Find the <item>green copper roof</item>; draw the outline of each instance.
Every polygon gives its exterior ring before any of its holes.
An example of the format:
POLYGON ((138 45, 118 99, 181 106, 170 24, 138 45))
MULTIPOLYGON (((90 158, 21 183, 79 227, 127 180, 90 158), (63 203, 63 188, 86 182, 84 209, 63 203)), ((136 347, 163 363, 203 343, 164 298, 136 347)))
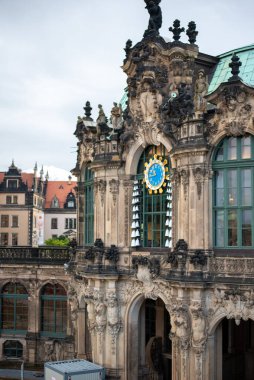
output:
POLYGON ((125 110, 127 106, 126 103, 128 99, 127 92, 128 91, 126 87, 125 90, 124 94, 121 99, 120 101, 121 107, 123 111, 125 110))
POLYGON ((242 64, 240 68, 240 73, 239 75, 243 82, 244 82, 248 85, 254 86, 254 44, 248 46, 233 50, 222 54, 218 56, 219 60, 213 75, 210 83, 208 92, 210 93, 216 90, 217 87, 223 82, 225 82, 232 76, 230 67, 229 66, 233 53, 236 53, 240 60, 242 64))

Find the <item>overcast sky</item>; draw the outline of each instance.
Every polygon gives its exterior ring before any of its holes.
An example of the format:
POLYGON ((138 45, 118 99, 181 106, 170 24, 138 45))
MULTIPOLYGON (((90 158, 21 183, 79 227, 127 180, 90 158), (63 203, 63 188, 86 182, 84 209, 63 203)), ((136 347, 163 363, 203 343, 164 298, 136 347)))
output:
MULTIPOLYGON (((76 165, 76 140, 73 135, 78 115, 82 116, 85 100, 90 100, 93 110, 93 119, 97 118, 97 106, 100 102, 104 107, 105 112, 109 115, 113 102, 121 99, 127 79, 120 67, 125 55, 123 50, 126 40, 130 38, 134 44, 141 40, 148 23, 148 14, 143 0, 0 0, 0 170, 7 170, 13 158, 16 165, 22 169, 33 167, 36 160, 39 164, 52 165, 69 170, 76 165)), ((253 0, 180 0, 176 1, 162 0, 161 4, 163 19, 163 25, 159 33, 164 37, 171 38, 171 34, 168 29, 176 18, 180 19, 182 26, 186 27, 189 21, 195 20, 199 34, 196 41, 202 52, 214 55, 239 47, 254 43, 254 25, 253 21, 254 9, 253 0)), ((186 42, 185 34, 181 41, 186 42)))

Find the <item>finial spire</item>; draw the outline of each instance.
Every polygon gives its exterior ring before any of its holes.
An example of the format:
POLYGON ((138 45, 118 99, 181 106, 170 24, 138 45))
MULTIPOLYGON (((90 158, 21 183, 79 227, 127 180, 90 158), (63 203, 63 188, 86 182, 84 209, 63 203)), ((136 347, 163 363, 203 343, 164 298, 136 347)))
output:
POLYGON ((234 53, 231 59, 231 63, 230 61, 229 66, 231 69, 232 77, 229 78, 229 81, 235 81, 240 79, 239 75, 238 75, 240 72, 240 67, 242 64, 239 57, 234 53))
POLYGON ((180 20, 176 19, 173 23, 173 28, 171 27, 169 28, 169 32, 170 30, 173 34, 173 37, 174 41, 179 41, 181 33, 184 32, 185 28, 183 26, 181 29, 180 24, 180 20))
POLYGON ((43 168, 43 164, 42 167, 40 171, 40 177, 42 180, 44 172, 43 168))
POLYGON ((191 44, 195 44, 196 40, 196 36, 198 35, 198 31, 196 31, 196 23, 194 21, 190 21, 188 25, 188 29, 186 30, 186 34, 189 38, 190 45, 191 44))

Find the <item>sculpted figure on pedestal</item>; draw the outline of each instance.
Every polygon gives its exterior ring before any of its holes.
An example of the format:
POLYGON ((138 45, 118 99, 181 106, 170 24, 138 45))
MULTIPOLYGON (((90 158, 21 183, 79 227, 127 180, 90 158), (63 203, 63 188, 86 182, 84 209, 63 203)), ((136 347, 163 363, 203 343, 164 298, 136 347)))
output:
POLYGON ((161 1, 162 0, 145 0, 146 6, 145 8, 148 10, 150 16, 149 21, 148 27, 144 34, 144 37, 152 35, 158 35, 162 24, 162 16, 161 9, 159 5, 161 1))
POLYGON ((122 125, 122 109, 120 103, 118 106, 116 102, 114 102, 113 105, 113 107, 111 111, 111 117, 112 127, 114 131, 117 130, 121 129, 122 125))
POLYGON ((140 91, 140 105, 143 116, 144 121, 147 122, 153 121, 152 120, 156 110, 155 103, 154 95, 152 91, 151 84, 147 81, 143 83, 143 84, 140 91))
POLYGON ((118 324, 119 320, 119 312, 117 299, 115 295, 113 294, 111 294, 108 299, 107 302, 107 310, 108 324, 111 326, 118 324))
POLYGON ((104 303, 103 302, 99 302, 95 305, 96 317, 95 315, 96 327, 97 331, 102 331, 105 329, 107 321, 107 317, 106 312, 107 309, 104 303))
POLYGON ((202 309, 200 305, 196 305, 194 304, 191 309, 192 319, 192 342, 194 347, 201 346, 204 344, 207 338, 206 323, 205 317, 202 309))
POLYGON ((95 326, 95 313, 94 306, 93 302, 86 300, 87 304, 88 321, 88 328, 91 333, 94 330, 95 326))
POLYGON ((206 99, 203 97, 206 95, 208 88, 208 83, 204 70, 200 70, 198 73, 198 78, 196 79, 195 86, 195 95, 194 97, 195 111, 201 112, 205 112, 206 110, 206 99))

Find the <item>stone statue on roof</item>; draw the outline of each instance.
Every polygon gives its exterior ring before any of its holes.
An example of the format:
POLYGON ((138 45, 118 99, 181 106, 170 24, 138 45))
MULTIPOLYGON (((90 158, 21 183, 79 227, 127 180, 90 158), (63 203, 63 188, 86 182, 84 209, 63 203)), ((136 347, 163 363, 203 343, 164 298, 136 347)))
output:
POLYGON ((117 130, 121 129, 122 125, 122 111, 121 104, 118 105, 115 101, 113 104, 113 107, 111 111, 111 117, 112 127, 114 131, 117 130))
POLYGON ((162 0, 145 0, 146 6, 145 8, 148 10, 150 16, 148 25, 148 29, 145 31, 144 36, 145 37, 153 35, 158 35, 162 24, 162 13, 159 4, 162 0))
POLYGON ((102 106, 100 103, 98 106, 98 116, 96 121, 97 135, 99 136, 102 134, 108 134, 110 130, 110 129, 107 124, 107 119, 102 106))

